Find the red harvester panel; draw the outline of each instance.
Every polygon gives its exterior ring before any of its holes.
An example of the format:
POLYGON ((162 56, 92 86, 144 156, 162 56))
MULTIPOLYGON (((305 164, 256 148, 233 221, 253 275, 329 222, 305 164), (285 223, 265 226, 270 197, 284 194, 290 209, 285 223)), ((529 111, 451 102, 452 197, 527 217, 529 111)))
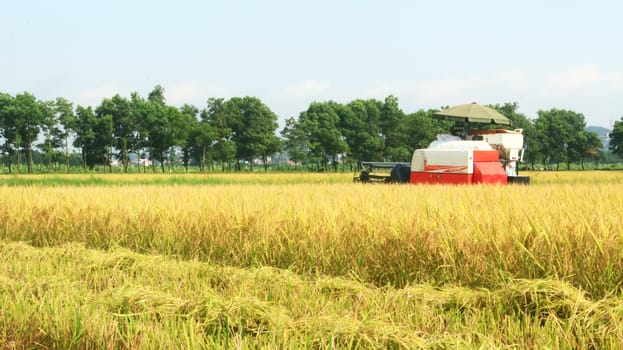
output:
POLYGON ((507 176, 503 168, 499 162, 499 154, 497 150, 492 150, 490 151, 474 151, 474 166, 473 183, 500 184, 507 184, 507 176))
POLYGON ((410 181, 413 184, 472 184, 472 174, 456 174, 448 173, 426 172, 411 172, 410 181))
POLYGON ((507 176, 502 167, 498 162, 481 162, 477 163, 474 163, 473 183, 499 184, 507 184, 507 176))
POLYGON ((411 171, 410 182, 414 184, 475 184, 479 183, 490 184, 507 184, 507 176, 503 168, 499 162, 499 152, 496 150, 473 150, 471 154, 464 154, 465 158, 461 158, 460 151, 457 159, 457 150, 434 150, 426 151, 416 150, 413 163, 417 166, 418 171, 411 171), (435 164, 427 164, 427 156, 434 160, 435 164), (419 159, 424 164, 418 163, 414 162, 419 159))
POLYGON ((499 162, 499 151, 495 150, 477 150, 473 152, 474 160, 474 162, 499 162))

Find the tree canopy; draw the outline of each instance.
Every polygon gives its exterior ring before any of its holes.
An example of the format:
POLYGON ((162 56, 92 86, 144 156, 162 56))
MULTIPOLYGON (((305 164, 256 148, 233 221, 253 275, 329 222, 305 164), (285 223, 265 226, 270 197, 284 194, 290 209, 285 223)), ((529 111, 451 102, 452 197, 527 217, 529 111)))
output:
POLYGON ((616 121, 611 132, 609 136, 610 139, 609 148, 613 153, 623 158, 623 116, 620 120, 616 121))

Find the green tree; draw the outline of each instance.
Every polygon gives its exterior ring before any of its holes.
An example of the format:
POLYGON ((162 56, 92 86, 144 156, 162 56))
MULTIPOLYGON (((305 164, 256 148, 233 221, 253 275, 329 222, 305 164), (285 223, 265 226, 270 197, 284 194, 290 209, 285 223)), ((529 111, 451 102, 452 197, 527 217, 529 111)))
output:
POLYGON ((399 108, 398 99, 391 95, 386 97, 381 111, 381 132, 384 141, 383 154, 386 161, 406 161, 410 160, 412 153, 408 145, 410 137, 408 134, 408 129, 405 118, 404 112, 399 108))
POLYGON ((253 164, 255 159, 261 157, 266 171, 268 156, 277 152, 280 148, 280 141, 275 133, 278 126, 277 121, 277 116, 264 104, 257 98, 248 96, 241 98, 236 97, 225 102, 224 107, 230 117, 227 119, 231 122, 232 138, 236 145, 236 156, 238 160, 244 160, 248 161, 253 171, 253 164))
MULTIPOLYGON (((146 102, 142 104, 141 113, 142 127, 145 137, 144 141, 149 149, 153 160, 157 160, 160 163, 162 172, 165 172, 165 163, 167 163, 171 173, 176 147, 183 147, 188 139, 190 131, 188 127, 188 120, 194 116, 189 116, 176 107, 166 105, 166 100, 164 96, 164 89, 158 84, 150 93, 146 102)), ((155 172, 155 163, 152 168, 155 172)))
POLYGON ((329 102, 312 102, 306 111, 302 112, 299 116, 299 122, 304 134, 310 153, 320 163, 316 166, 322 170, 328 169, 328 161, 331 157, 335 172, 337 169, 337 156, 347 151, 348 146, 341 133, 339 127, 340 119, 337 112, 339 104, 330 100, 329 102))
POLYGON ((153 100, 148 100, 149 111, 144 121, 145 128, 148 136, 146 140, 146 143, 150 151, 149 152, 152 157, 152 168, 155 173, 156 165, 155 160, 159 162, 163 173, 165 170, 165 162, 169 149, 174 143, 174 138, 170 116, 168 107, 159 100, 155 99, 153 100))
POLYGON ((88 164, 91 168, 98 164, 107 164, 110 172, 111 171, 112 153, 112 145, 114 141, 114 122, 112 116, 108 115, 96 116, 96 120, 93 129, 95 136, 92 143, 88 148, 87 158, 88 164))
POLYGON ((212 157, 209 152, 217 137, 216 129, 210 124, 209 115, 206 111, 199 112, 200 120, 193 122, 193 126, 187 143, 190 145, 192 157, 199 163, 201 172, 205 172, 206 164, 208 156, 212 159, 212 157))
POLYGON ((298 119, 293 117, 286 119, 284 129, 282 129, 281 134, 284 139, 284 146, 289 158, 294 164, 295 171, 298 163, 303 163, 307 158, 310 147, 303 128, 302 127, 298 119))
POLYGON ((381 131, 380 122, 383 103, 377 100, 357 100, 353 101, 339 109, 340 121, 339 127, 344 139, 348 146, 348 153, 355 161, 372 160, 380 159, 384 141, 381 135, 381 131))
POLYGON ((83 167, 91 169, 98 165, 108 165, 110 170, 112 150, 112 145, 114 141, 114 123, 111 115, 97 115, 94 111, 91 106, 85 107, 77 106, 75 113, 76 117, 74 146, 80 148, 83 167))
MULTIPOLYGON (((184 138, 184 142, 181 146, 182 156, 182 161, 186 172, 188 172, 189 163, 193 157, 196 137, 198 132, 199 124, 197 117, 199 111, 197 107, 189 104, 184 104, 180 109, 182 116, 182 121, 183 125, 181 126, 186 134, 184 138)), ((203 163, 201 166, 201 171, 203 171, 203 163)))
POLYGON ((539 155, 544 162, 547 168, 550 169, 552 163, 556 164, 557 171, 561 162, 566 160, 566 152, 565 145, 568 138, 565 134, 566 133, 564 123, 560 115, 562 110, 553 109, 549 111, 539 110, 537 113, 538 117, 535 121, 535 128, 536 130, 539 155))
POLYGON ((15 96, 12 116, 14 119, 17 135, 17 148, 21 146, 27 158, 27 169, 28 173, 33 173, 33 161, 32 157, 33 149, 33 144, 37 139, 42 127, 47 109, 45 103, 37 100, 32 94, 25 92, 15 96))
POLYGON ((0 93, 0 136, 4 142, 2 145, 2 152, 7 155, 9 173, 12 173, 13 155, 17 157, 16 161, 17 165, 17 172, 19 172, 19 136, 17 132, 17 121, 14 116, 15 110, 15 104, 14 97, 5 93, 0 93))
POLYGON ((584 170, 584 163, 585 159, 596 159, 600 157, 599 150, 604 146, 598 134, 594 132, 591 132, 584 130, 580 139, 579 149, 580 157, 580 163, 583 170, 584 170))
MULTIPOLYGON (((171 171, 171 167, 176 159, 177 150, 184 147, 187 143, 190 137, 192 131, 193 121, 196 121, 196 118, 185 113, 180 109, 173 106, 167 106, 167 116, 170 123, 172 138, 168 148, 168 157, 169 171, 171 171)), ((187 171, 188 163, 185 163, 185 168, 187 171)))
POLYGON ((226 110, 225 101, 221 98, 210 98, 207 102, 207 107, 201 111, 201 119, 207 122, 209 130, 213 133, 214 141, 212 146, 214 158, 221 162, 222 170, 225 171, 225 164, 229 164, 236 156, 236 143, 232 140, 233 136, 233 132, 234 116, 226 110))
POLYGON ((609 140, 610 138, 609 146, 609 150, 620 157, 623 157, 623 116, 620 120, 614 122, 613 130, 609 134, 609 140))
POLYGON ((580 162, 585 155, 589 146, 589 139, 585 130, 586 124, 584 116, 580 113, 572 111, 560 109, 552 109, 548 111, 538 110, 538 116, 535 125, 538 147, 547 166, 549 167, 551 163, 555 163, 557 171, 561 162, 565 162, 569 170, 571 162, 580 162))
POLYGON ((149 158, 152 158, 149 147, 149 124, 153 107, 151 103, 145 99, 136 92, 131 93, 130 102, 131 109, 135 126, 135 134, 136 139, 135 150, 138 159, 137 166, 140 172, 141 159, 145 159, 143 171, 146 171, 146 162, 149 153, 149 158))
POLYGON ((406 139, 406 144, 408 147, 409 155, 412 155, 415 149, 427 148, 433 140, 434 141, 437 137, 437 123, 433 118, 434 110, 419 110, 414 113, 406 115, 404 119, 407 138, 406 139))
POLYGON ((158 84, 152 90, 148 95, 148 96, 147 100, 151 102, 156 103, 159 105, 166 105, 165 90, 162 86, 158 84))
POLYGON ((91 106, 83 107, 78 105, 75 112, 76 117, 76 121, 73 127, 76 135, 73 144, 76 147, 80 149, 82 162, 84 168, 90 167, 91 168, 96 164, 95 157, 88 158, 89 154, 95 154, 95 150, 91 152, 91 147, 95 146, 95 142, 96 136, 95 132, 97 128, 96 125, 98 121, 96 116, 91 106))
POLYGON ((129 154, 137 148, 139 134, 137 128, 136 114, 133 113, 132 106, 129 100, 117 94, 111 99, 104 99, 100 105, 95 110, 96 114, 100 119, 107 115, 112 117, 113 124, 114 149, 118 150, 118 155, 122 162, 124 172, 128 172, 129 154))
POLYGON ((54 103, 54 108, 57 119, 60 124, 60 128, 57 128, 57 137, 63 141, 65 154, 66 171, 69 171, 69 163, 71 154, 69 146, 69 137, 71 133, 76 133, 77 122, 77 118, 74 112, 72 103, 64 98, 58 97, 54 103))
POLYGON ((130 99, 125 98, 118 95, 114 96, 112 100, 115 106, 114 112, 111 116, 113 117, 113 127, 114 145, 117 152, 116 156, 121 160, 123 166, 124 172, 128 172, 129 160, 129 154, 134 153, 138 154, 138 150, 140 146, 140 122, 138 118, 139 114, 134 108, 135 106, 132 102, 133 97, 131 93, 130 99))
POLYGON ((41 127, 43 134, 43 143, 36 146, 42 151, 45 156, 44 160, 49 170, 51 169, 53 162, 58 161, 61 153, 59 150, 63 147, 63 134, 54 103, 52 100, 47 102, 41 102, 41 108, 43 116, 41 127))

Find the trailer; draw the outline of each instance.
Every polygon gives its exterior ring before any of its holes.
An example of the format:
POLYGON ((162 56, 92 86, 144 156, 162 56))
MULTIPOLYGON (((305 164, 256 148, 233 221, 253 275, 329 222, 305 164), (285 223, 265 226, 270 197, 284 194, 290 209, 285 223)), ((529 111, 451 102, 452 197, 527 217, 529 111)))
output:
POLYGON ((411 165, 407 162, 383 162, 363 161, 359 163, 360 172, 353 177, 353 182, 372 183, 402 183, 409 182, 411 165))

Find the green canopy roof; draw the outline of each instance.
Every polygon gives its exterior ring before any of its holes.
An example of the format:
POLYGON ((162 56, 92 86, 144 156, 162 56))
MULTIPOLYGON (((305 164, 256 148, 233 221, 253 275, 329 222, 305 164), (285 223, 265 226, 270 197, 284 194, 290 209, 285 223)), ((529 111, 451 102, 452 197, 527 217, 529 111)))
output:
POLYGON ((475 123, 511 125, 511 120, 506 117, 492 108, 480 105, 474 102, 475 103, 459 105, 434 113, 435 117, 442 119, 475 123))

